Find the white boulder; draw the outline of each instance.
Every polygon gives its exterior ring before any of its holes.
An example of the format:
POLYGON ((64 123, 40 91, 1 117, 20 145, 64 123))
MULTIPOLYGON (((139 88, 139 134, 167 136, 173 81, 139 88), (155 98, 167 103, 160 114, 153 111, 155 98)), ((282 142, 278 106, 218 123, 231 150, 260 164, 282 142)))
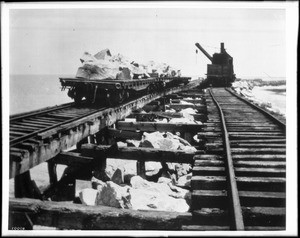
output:
POLYGON ((172 185, 170 179, 163 178, 159 178, 159 183, 150 182, 141 178, 140 176, 134 176, 131 180, 132 189, 129 190, 131 196, 131 200, 132 209, 137 210, 141 209, 146 210, 157 210, 179 212, 186 212, 189 210, 189 206, 184 197, 187 197, 188 190, 185 190, 172 185))
POLYGON ((177 181, 176 185, 180 186, 189 187, 191 186, 192 173, 190 173, 179 177, 177 181))
POLYGON ((116 170, 111 178, 111 181, 119 185, 124 183, 124 170, 118 168, 117 170, 116 168, 116 170))
POLYGON ((82 203, 82 204, 90 206, 94 206, 98 204, 97 203, 98 190, 90 188, 85 188, 79 192, 79 197, 82 203))
POLYGON ((98 195, 97 200, 97 205, 104 205, 112 207, 121 208, 131 208, 130 199, 129 188, 128 186, 122 187, 118 185, 111 181, 108 181, 102 188, 98 195))

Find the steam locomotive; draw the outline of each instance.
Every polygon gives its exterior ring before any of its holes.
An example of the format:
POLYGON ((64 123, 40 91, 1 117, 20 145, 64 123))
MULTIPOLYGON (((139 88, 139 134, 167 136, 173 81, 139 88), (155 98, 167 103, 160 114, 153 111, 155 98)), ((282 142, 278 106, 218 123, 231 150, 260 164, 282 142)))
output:
POLYGON ((224 43, 221 43, 221 46, 220 53, 214 53, 213 56, 209 55, 202 46, 198 43, 195 43, 196 47, 201 50, 204 55, 211 61, 211 62, 212 63, 207 65, 207 76, 205 80, 203 82, 201 86, 204 87, 230 87, 232 83, 236 79, 233 68, 233 59, 226 51, 224 47, 224 43))

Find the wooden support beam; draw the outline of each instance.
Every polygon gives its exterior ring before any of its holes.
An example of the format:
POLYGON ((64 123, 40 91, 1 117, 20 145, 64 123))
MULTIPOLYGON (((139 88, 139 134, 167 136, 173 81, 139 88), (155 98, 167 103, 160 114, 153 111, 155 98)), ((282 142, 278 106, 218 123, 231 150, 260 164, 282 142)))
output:
POLYGON ((24 173, 15 177, 14 182, 14 189, 15 197, 18 198, 24 197, 33 198, 33 191, 31 183, 31 180, 30 171, 28 171, 24 173))
POLYGON ((137 161, 137 175, 138 175, 145 179, 146 177, 145 161, 137 161))
POLYGON ((77 151, 78 150, 82 149, 81 148, 81 145, 87 143, 88 143, 88 138, 87 137, 83 139, 76 144, 77 151))
POLYGON ((24 197, 31 198, 37 198, 41 199, 41 193, 36 184, 35 181, 31 180, 31 178, 30 171, 26 171, 26 172, 19 175, 14 178, 14 193, 16 198, 20 198, 24 197))
POLYGON ((93 159, 92 157, 82 156, 80 153, 76 152, 62 152, 59 154, 53 159, 55 164, 61 164, 71 166, 69 165, 76 166, 80 166, 90 164, 92 163, 93 159))
POLYGON ((140 132, 131 131, 125 130, 121 130, 110 128, 108 128, 108 135, 109 137, 113 137, 123 139, 128 139, 141 140, 142 138, 142 133, 140 132))
POLYGON ((206 105, 196 104, 169 104, 168 107, 175 110, 180 110, 188 108, 192 108, 198 110, 200 112, 205 112, 206 110, 206 105))
MULTIPOLYGON (((160 150, 152 148, 146 148, 126 147, 114 148, 107 146, 103 146, 88 144, 84 144, 81 151, 83 156, 88 156, 92 157, 97 158, 105 153, 108 158, 115 158, 131 160, 146 161, 168 162, 187 163, 193 163, 193 158, 196 153, 181 151, 183 150, 160 150)), ((200 151, 197 153, 201 153, 200 151)))
POLYGON ((162 118, 172 119, 173 118, 179 118, 183 117, 183 115, 182 113, 162 112, 151 112, 147 113, 132 113, 130 116, 130 118, 136 118, 137 121, 153 121, 153 119, 162 118))
POLYGON ((57 170, 56 172, 57 165, 52 158, 51 161, 50 159, 47 163, 48 165, 48 169, 49 177, 50 185, 52 186, 56 184, 58 180, 57 177, 57 170))
POLYGON ((91 230, 175 230, 181 230, 182 225, 191 223, 192 217, 191 213, 184 213, 156 211, 138 211, 126 209, 122 209, 104 206, 88 206, 79 204, 60 202, 42 201, 31 199, 21 199, 11 198, 9 202, 10 217, 13 222, 18 215, 22 215, 28 213, 34 225, 40 225, 53 227, 54 226, 60 229, 91 230))
POLYGON ((203 125, 197 124, 188 124, 170 123, 150 122, 130 122, 121 121, 117 122, 117 128, 121 130, 135 131, 138 130, 150 132, 160 131, 163 132, 168 132, 166 131, 173 132, 191 132, 196 133, 200 131, 203 127, 203 125))
MULTIPOLYGON (((178 118, 182 118, 183 116, 183 114, 178 112, 150 112, 148 113, 134 113, 130 115, 130 118, 136 118, 137 121, 152 121, 155 119, 165 118, 167 119, 178 118)), ((194 118, 194 120, 199 121, 206 121, 207 117, 206 113, 199 113, 195 114, 191 114, 194 118)))
POLYGON ((51 185, 43 191, 43 194, 44 198, 51 198, 52 201, 73 201, 75 197, 76 183, 76 179, 84 180, 88 180, 90 181, 92 177, 92 171, 94 167, 90 164, 85 163, 78 167, 78 163, 76 166, 69 166, 65 169, 61 178, 57 183, 51 185))

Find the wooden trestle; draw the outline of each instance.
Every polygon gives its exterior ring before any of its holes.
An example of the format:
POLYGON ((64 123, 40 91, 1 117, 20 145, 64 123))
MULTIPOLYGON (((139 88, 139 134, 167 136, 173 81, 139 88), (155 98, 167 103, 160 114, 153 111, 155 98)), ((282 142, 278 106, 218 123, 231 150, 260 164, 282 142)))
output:
MULTIPOLYGON (((25 198, 10 198, 10 226, 23 226, 30 230, 35 225, 55 227, 59 229, 114 230, 227 230, 242 228, 248 230, 283 230, 285 226, 285 136, 283 129, 252 107, 245 108, 245 103, 223 89, 213 89, 222 108, 228 132, 228 137, 231 149, 233 177, 237 186, 235 194, 240 202, 241 213, 244 224, 235 226, 232 222, 232 208, 230 204, 227 174, 228 174, 228 165, 225 160, 228 156, 224 151, 223 131, 221 127, 220 115, 216 105, 208 93, 196 88, 197 82, 178 89, 174 89, 164 95, 149 96, 113 109, 106 109, 107 114, 99 113, 60 128, 61 135, 57 137, 54 131, 43 133, 53 137, 40 147, 40 158, 29 163, 37 152, 26 153, 19 157, 19 161, 13 158, 11 168, 11 177, 21 178, 17 174, 23 173, 30 178, 29 169, 46 160, 49 164, 50 186, 44 191, 30 192, 21 192, 16 196, 25 198), (101 173, 105 167, 107 158, 117 158, 137 161, 137 174, 145 178, 145 161, 188 163, 193 166, 192 191, 192 202, 190 212, 184 213, 153 211, 143 211, 125 210, 103 206, 91 207, 71 202, 75 199, 75 185, 77 179, 90 180, 94 171, 101 173), (159 150, 151 148, 117 147, 116 141, 130 139, 141 139, 142 133, 154 131, 169 132, 180 132, 182 137, 196 147, 197 151, 188 153, 183 151, 159 150), (170 113, 162 111, 139 112, 133 111, 162 96, 166 96, 163 101, 167 101, 169 107, 178 110, 188 107, 178 103, 179 98, 194 104, 188 106, 196 109, 195 120, 202 120, 204 124, 178 124, 154 122, 153 118, 164 118, 168 119, 182 117, 180 113, 170 113), (56 164, 68 165, 65 175, 58 181, 55 171, 56 164), (137 119, 137 122, 121 121, 128 116, 137 119), (62 151, 79 142, 76 150, 62 151), (46 198, 56 197, 57 201, 45 201, 46 198), (201 142, 195 142, 192 138, 197 135, 201 142), (16 163, 23 165, 17 169, 16 163), (88 136, 90 140, 81 140, 88 136)), ((160 101, 154 101, 147 107, 159 109, 166 108, 160 101)))

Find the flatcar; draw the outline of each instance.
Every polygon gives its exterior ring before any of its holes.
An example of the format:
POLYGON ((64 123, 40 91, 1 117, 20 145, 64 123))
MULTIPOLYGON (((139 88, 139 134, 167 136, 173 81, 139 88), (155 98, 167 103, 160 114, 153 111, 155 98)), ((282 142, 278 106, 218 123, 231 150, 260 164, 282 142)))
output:
POLYGON ((85 97, 86 103, 91 104, 98 103, 107 104, 111 106, 117 105, 122 103, 126 101, 133 96, 147 94, 159 91, 163 91, 167 87, 178 85, 182 83, 187 84, 190 78, 186 77, 167 78, 161 77, 150 77, 148 78, 137 79, 123 80, 114 80, 110 79, 102 80, 94 80, 82 78, 60 78, 61 85, 63 90, 68 89, 68 96, 74 99, 75 103, 80 104, 85 97))
POLYGON ((232 83, 235 79, 236 78, 234 73, 233 64, 233 59, 226 51, 224 47, 224 43, 221 43, 221 46, 220 53, 214 53, 213 56, 209 55, 202 46, 198 43, 195 43, 196 47, 201 50, 204 55, 211 61, 211 62, 212 63, 207 65, 207 76, 205 80, 203 81, 202 86, 205 87, 210 87, 208 86, 217 87, 230 87, 232 83))

